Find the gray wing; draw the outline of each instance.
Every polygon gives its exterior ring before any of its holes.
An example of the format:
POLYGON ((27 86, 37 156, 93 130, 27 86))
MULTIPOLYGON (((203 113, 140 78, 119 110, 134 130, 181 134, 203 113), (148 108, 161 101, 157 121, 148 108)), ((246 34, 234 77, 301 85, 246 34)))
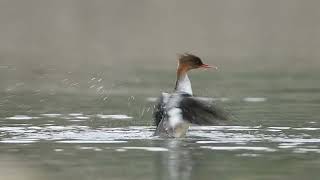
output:
POLYGON ((167 93, 162 93, 156 106, 155 105, 155 110, 153 114, 154 118, 154 122, 156 126, 158 126, 160 122, 165 116, 165 106, 168 101, 170 95, 167 93))
POLYGON ((181 102, 180 106, 184 120, 188 121, 191 123, 201 125, 214 125, 219 123, 219 120, 226 120, 228 119, 228 115, 225 110, 222 109, 212 102, 210 103, 203 101, 193 97, 184 97, 181 102))

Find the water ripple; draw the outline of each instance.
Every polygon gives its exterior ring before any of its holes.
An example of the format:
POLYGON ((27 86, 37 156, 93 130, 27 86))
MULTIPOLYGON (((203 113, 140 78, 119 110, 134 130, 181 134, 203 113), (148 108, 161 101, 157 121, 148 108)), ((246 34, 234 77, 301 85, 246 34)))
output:
MULTIPOLYGON (((280 127, 243 126, 192 126, 187 137, 181 140, 192 142, 197 148, 204 149, 226 151, 262 151, 266 152, 283 151, 290 151, 294 153, 320 153, 320 138, 320 128, 280 127)), ((54 143, 75 144, 126 144, 133 140, 140 140, 163 141, 163 139, 153 136, 155 126, 135 126, 111 128, 103 127, 94 128, 89 126, 71 125, 66 126, 58 125, 34 126, 4 127, 0 127, 0 143, 8 143, 25 144, 46 141, 50 141, 54 143)), ((164 149, 156 149, 149 147, 124 146, 117 149, 118 152, 130 150, 163 151, 167 151, 164 149)))

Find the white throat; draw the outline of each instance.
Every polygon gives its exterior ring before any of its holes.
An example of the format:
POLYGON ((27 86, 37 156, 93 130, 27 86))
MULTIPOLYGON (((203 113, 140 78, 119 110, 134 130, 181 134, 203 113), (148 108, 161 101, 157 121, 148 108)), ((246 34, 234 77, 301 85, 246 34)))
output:
POLYGON ((188 94, 193 95, 191 84, 190 80, 189 79, 187 74, 184 75, 178 78, 176 84, 176 89, 175 87, 176 92, 183 92, 188 94))

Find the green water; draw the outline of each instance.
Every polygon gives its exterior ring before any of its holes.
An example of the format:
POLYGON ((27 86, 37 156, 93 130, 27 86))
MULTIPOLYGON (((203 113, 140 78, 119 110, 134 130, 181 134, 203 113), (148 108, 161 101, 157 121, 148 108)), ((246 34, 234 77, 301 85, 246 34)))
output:
POLYGON ((312 65, 307 66, 300 64, 286 68, 285 64, 268 66, 266 62, 263 67, 256 63, 229 65, 218 71, 192 72, 190 76, 195 94, 206 97, 212 97, 232 114, 232 119, 223 126, 192 127, 185 139, 160 139, 152 136, 154 129, 151 116, 155 98, 163 91, 170 91, 174 82, 174 67, 154 65, 147 62, 143 67, 131 64, 120 70, 115 67, 97 67, 79 72, 76 68, 66 69, 44 68, 43 72, 38 70, 27 76, 19 75, 19 68, 8 65, 0 68, 1 91, 0 102, 0 169, 1 179, 41 180, 46 179, 106 179, 110 180, 131 179, 157 179, 162 180, 195 179, 270 180, 268 179, 313 180, 318 179, 320 163, 320 72, 312 65))

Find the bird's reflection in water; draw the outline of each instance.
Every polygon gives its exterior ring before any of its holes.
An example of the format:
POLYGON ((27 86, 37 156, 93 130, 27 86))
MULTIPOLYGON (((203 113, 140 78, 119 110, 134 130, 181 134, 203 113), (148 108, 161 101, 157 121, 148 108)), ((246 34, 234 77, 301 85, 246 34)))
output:
POLYGON ((163 142, 163 147, 167 147, 169 151, 164 153, 159 154, 159 159, 155 162, 156 164, 156 170, 158 175, 157 178, 163 180, 188 180, 191 178, 191 174, 193 165, 191 154, 189 148, 182 146, 186 143, 181 140, 170 139, 163 142))

